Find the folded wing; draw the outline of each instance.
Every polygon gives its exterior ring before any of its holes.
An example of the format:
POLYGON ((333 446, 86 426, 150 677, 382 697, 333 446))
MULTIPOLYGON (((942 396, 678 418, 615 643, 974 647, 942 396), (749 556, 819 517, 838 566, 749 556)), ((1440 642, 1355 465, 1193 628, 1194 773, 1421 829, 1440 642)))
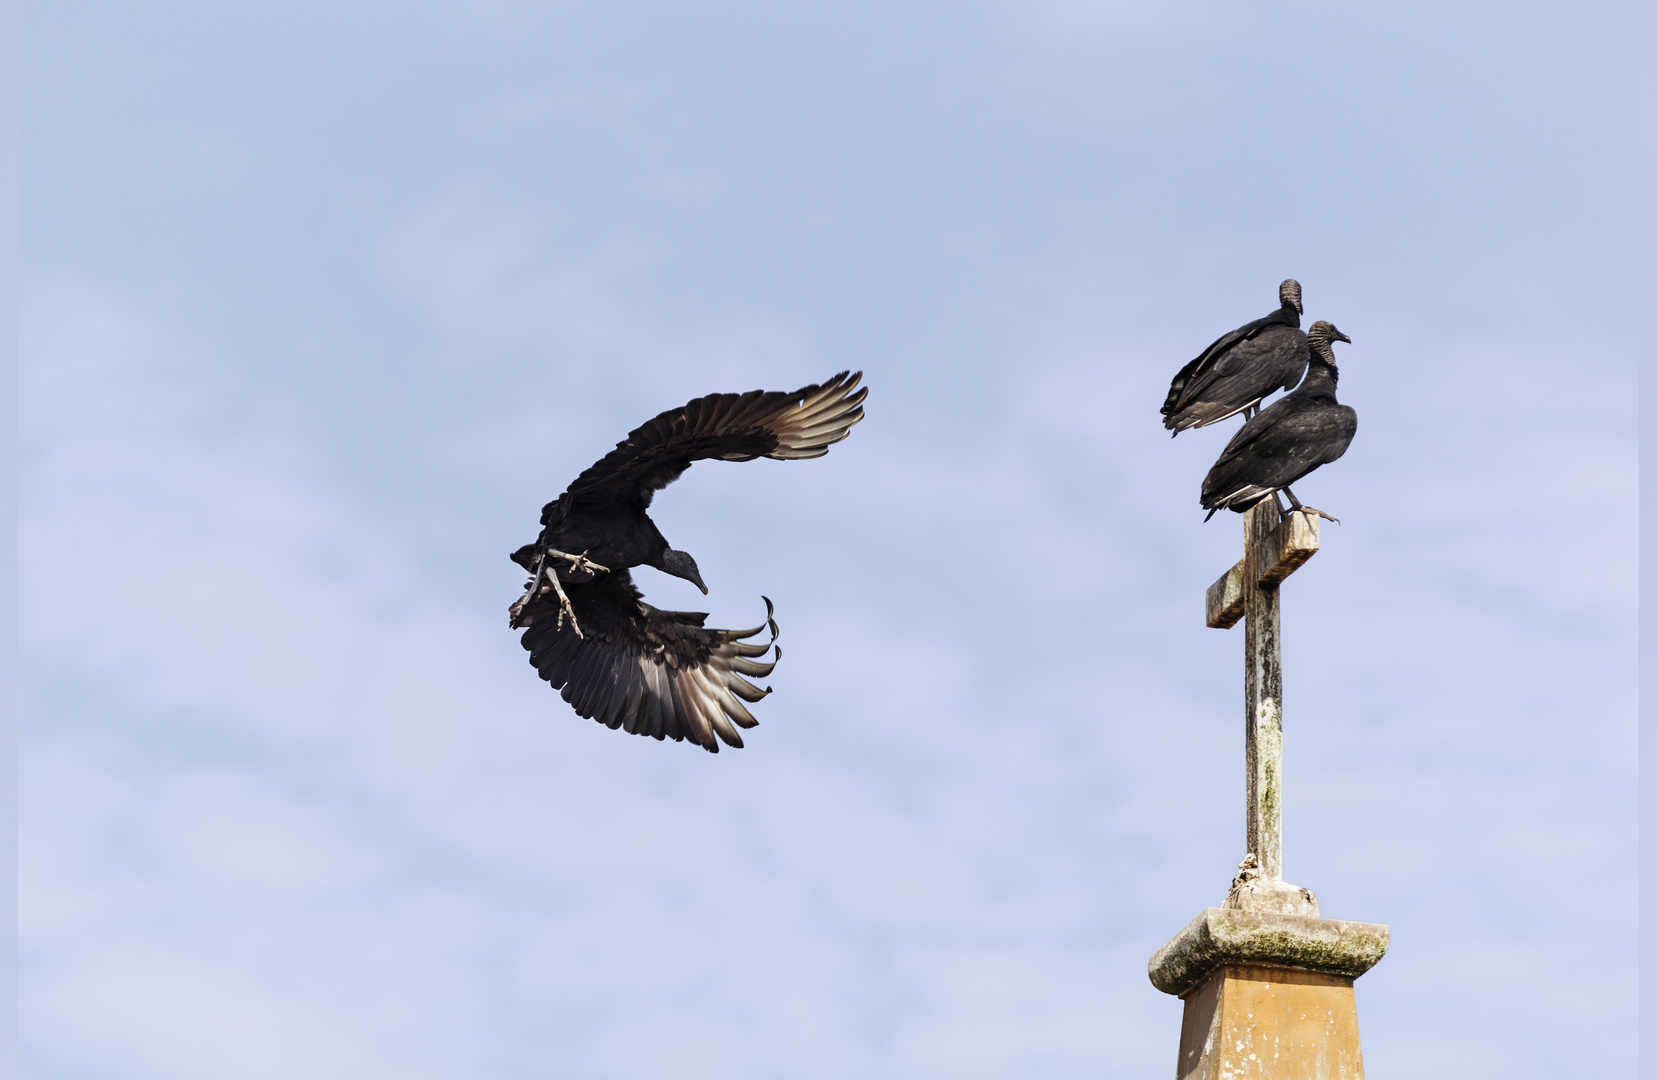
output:
POLYGON ((1176 431, 1201 427, 1226 419, 1278 389, 1292 389, 1302 378, 1310 358, 1307 335, 1295 327, 1269 323, 1251 334, 1239 337, 1221 351, 1212 347, 1178 375, 1164 408, 1166 428, 1176 431))
POLYGON ((1356 431, 1356 413, 1348 407, 1334 404, 1302 403, 1286 399, 1252 418, 1238 431, 1204 479, 1201 506, 1210 509, 1226 506, 1245 506, 1343 456, 1356 431))
POLYGON ((769 695, 742 676, 768 677, 780 656, 780 646, 769 663, 759 660, 773 647, 778 631, 768 599, 766 623, 745 632, 703 628, 704 613, 663 611, 645 603, 627 572, 606 573, 593 582, 565 587, 585 636, 577 635, 566 618, 561 625, 556 597, 539 597, 526 614, 531 622, 521 639, 535 669, 581 714, 613 728, 660 739, 687 740, 717 754, 720 740, 739 749, 743 744, 737 728, 750 728, 758 724, 742 702, 754 703, 769 695), (771 637, 764 645, 747 641, 769 628, 771 637))

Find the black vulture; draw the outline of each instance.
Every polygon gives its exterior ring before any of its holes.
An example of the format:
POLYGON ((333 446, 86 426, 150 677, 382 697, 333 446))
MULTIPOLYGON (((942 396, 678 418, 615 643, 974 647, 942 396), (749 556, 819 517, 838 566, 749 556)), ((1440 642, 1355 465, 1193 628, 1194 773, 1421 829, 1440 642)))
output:
POLYGON ((1331 342, 1351 340, 1331 324, 1319 320, 1309 329, 1310 366, 1300 387, 1247 420, 1232 439, 1203 481, 1201 506, 1210 510, 1206 520, 1223 507, 1240 513, 1282 489, 1294 509, 1337 520, 1317 508, 1303 507, 1288 486, 1322 465, 1342 457, 1357 430, 1356 411, 1336 401, 1338 373, 1331 342))
POLYGON ((1161 410, 1165 426, 1176 436, 1181 430, 1213 424, 1258 405, 1264 397, 1278 389, 1289 390, 1299 382, 1308 364, 1307 334, 1300 332, 1301 286, 1292 278, 1280 283, 1280 308, 1219 338, 1175 375, 1161 410))
POLYGON ((510 607, 510 626, 527 627, 521 639, 534 667, 580 715, 632 733, 695 743, 717 753, 720 739, 735 748, 744 745, 736 729, 757 723, 741 702, 755 702, 768 695, 742 676, 768 677, 780 656, 780 646, 769 663, 760 662, 779 634, 769 598, 765 624, 743 632, 704 628, 705 613, 665 611, 644 603, 628 568, 649 565, 708 590, 691 555, 671 548, 646 511, 654 495, 698 460, 799 459, 821 457, 862 418, 866 389, 857 389, 862 373, 843 372, 826 382, 789 393, 760 391, 708 395, 662 413, 630 433, 616 448, 581 474, 558 499, 542 508, 540 537, 510 557, 533 575, 525 595, 510 607), (769 626, 771 637, 764 645, 748 641, 769 626))

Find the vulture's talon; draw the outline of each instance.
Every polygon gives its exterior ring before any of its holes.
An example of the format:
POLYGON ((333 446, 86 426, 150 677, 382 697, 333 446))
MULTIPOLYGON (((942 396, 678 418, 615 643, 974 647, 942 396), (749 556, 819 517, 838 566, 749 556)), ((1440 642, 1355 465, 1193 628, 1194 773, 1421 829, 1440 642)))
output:
POLYGON ((544 574, 547 582, 559 598, 560 607, 557 628, 561 630, 563 626, 563 621, 567 614, 571 626, 578 638, 585 638, 577 620, 572 606, 560 583, 556 572, 544 574))

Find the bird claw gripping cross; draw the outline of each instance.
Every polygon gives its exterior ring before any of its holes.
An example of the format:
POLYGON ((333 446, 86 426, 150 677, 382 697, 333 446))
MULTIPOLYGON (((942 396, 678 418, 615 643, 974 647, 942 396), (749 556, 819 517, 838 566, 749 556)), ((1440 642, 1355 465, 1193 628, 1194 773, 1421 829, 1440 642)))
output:
POLYGON ((1278 509, 1280 518, 1284 518, 1290 513, 1297 512, 1316 516, 1340 525, 1341 520, 1317 508, 1303 505, 1299 501, 1288 487, 1284 486, 1278 490, 1286 496, 1292 505, 1287 511, 1282 507, 1281 502, 1276 502, 1277 493, 1272 494, 1278 509))
POLYGON ((548 557, 568 560, 571 571, 608 572, 608 568, 588 559, 585 554, 575 555, 549 548, 542 553, 537 561, 534 573, 524 595, 509 608, 509 626, 514 629, 523 625, 521 621, 531 601, 549 589, 555 592, 560 602, 558 625, 560 630, 566 615, 578 637, 584 637, 571 604, 560 583, 556 569, 547 568, 548 557))

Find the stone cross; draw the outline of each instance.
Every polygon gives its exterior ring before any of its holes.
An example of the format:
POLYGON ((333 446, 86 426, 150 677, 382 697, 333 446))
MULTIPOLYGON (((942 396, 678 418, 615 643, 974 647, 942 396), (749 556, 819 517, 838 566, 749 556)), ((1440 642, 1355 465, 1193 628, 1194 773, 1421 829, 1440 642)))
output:
POLYGON ((1245 618, 1245 676, 1248 851, 1222 907, 1208 907, 1151 957, 1147 972, 1154 987, 1185 1000, 1176 1077, 1182 1080, 1363 1080, 1353 982, 1384 956, 1391 936, 1386 925, 1322 919, 1313 893, 1282 881, 1282 695, 1279 588, 1283 581, 1318 550, 1318 519, 1299 510, 1282 517, 1274 499, 1265 500, 1244 513, 1244 557, 1207 592, 1207 624, 1224 629, 1245 618))
POLYGON ((1226 902, 1226 907, 1317 916, 1316 900, 1310 892, 1282 881, 1282 688, 1279 585, 1319 549, 1318 517, 1299 510, 1282 517, 1275 499, 1265 499, 1244 513, 1244 557, 1207 590, 1207 626, 1224 629, 1245 620, 1245 724, 1247 853, 1226 902))

